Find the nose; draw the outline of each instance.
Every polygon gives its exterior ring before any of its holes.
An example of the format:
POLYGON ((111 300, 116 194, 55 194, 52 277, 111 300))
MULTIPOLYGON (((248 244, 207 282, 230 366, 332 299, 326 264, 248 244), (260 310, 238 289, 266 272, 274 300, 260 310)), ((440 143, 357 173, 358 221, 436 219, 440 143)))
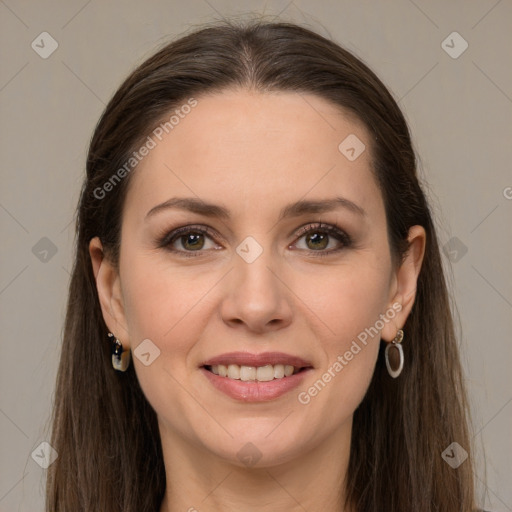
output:
POLYGON ((249 263, 237 254, 234 257, 234 267, 227 277, 226 284, 226 292, 221 307, 222 320, 231 327, 242 328, 257 333, 263 333, 284 328, 290 324, 292 319, 292 310, 290 302, 292 293, 286 283, 286 277, 276 262, 272 260, 271 251, 264 251, 256 260, 249 263))

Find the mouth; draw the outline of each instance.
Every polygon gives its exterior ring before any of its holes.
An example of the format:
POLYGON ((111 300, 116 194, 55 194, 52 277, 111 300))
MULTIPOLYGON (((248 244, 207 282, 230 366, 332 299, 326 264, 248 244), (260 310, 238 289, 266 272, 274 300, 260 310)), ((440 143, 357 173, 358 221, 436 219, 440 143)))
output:
POLYGON ((300 357, 278 352, 269 352, 258 354, 253 354, 246 352, 233 352, 220 355, 203 362, 199 368, 211 385, 219 391, 238 401, 247 402, 266 402, 276 399, 287 394, 303 383, 309 372, 314 369, 312 364, 300 357))
POLYGON ((216 375, 229 379, 245 381, 250 381, 267 382, 279 379, 284 379, 311 368, 311 366, 307 366, 299 367, 291 365, 277 364, 273 365, 269 364, 262 366, 250 366, 234 364, 225 365, 223 364, 205 365, 203 367, 208 371, 216 375))

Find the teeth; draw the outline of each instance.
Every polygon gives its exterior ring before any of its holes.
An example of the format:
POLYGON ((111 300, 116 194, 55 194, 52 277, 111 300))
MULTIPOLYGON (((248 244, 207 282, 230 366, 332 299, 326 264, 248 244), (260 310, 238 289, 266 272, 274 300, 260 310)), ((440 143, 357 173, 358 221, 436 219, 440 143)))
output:
POLYGON ((267 365, 258 367, 252 366, 242 366, 234 364, 226 365, 218 364, 220 365, 212 365, 210 368, 213 373, 222 377, 227 377, 233 379, 245 381, 259 381, 264 382, 291 376, 292 374, 297 373, 299 369, 291 365, 284 365, 280 364, 272 365, 267 365))
POLYGON ((230 364, 227 368, 227 377, 228 377, 232 379, 240 379, 241 377, 241 370, 240 366, 232 364, 230 364))
POLYGON ((273 380, 275 375, 274 368, 272 365, 265 365, 267 366, 258 367, 256 371, 256 380, 264 382, 273 380))
MULTIPOLYGON (((243 381, 255 380, 256 378, 256 367, 246 366, 239 366, 239 375, 239 379, 243 381)), ((239 365, 229 365, 232 366, 237 366, 239 365)), ((232 377, 229 375, 228 373, 228 377, 232 377)))
POLYGON ((294 367, 290 365, 285 365, 284 369, 284 373, 286 377, 292 375, 294 371, 294 367))
POLYGON ((285 372, 284 365, 280 364, 278 364, 274 366, 274 378, 283 378, 285 374, 285 372))

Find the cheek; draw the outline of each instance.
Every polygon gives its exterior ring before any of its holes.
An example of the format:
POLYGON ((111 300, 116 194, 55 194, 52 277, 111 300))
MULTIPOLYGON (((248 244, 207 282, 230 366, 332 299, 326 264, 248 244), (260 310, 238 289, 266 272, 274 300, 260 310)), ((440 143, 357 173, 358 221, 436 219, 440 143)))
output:
POLYGON ((359 272, 355 270, 334 280, 333 290, 326 299, 321 310, 326 312, 326 321, 333 326, 333 330, 342 341, 346 341, 355 337, 363 330, 375 324, 383 310, 388 294, 387 281, 378 273, 373 273, 367 270, 359 272))
POLYGON ((316 270, 301 268, 295 268, 296 281, 293 288, 304 304, 312 311, 317 314, 325 328, 321 331, 326 334, 328 349, 342 350, 350 341, 367 328, 374 325, 386 308, 389 295, 389 282, 390 262, 388 258, 376 256, 376 251, 351 253, 342 264, 316 270), (309 274, 310 278, 303 278, 309 274))
POLYGON ((333 426, 352 414, 363 398, 372 377, 380 344, 380 333, 385 321, 392 321, 394 310, 386 316, 387 301, 389 294, 389 262, 368 256, 364 265, 365 258, 360 258, 358 265, 349 264, 314 280, 316 286, 314 291, 304 284, 298 293, 313 311, 317 312, 323 326, 320 331, 326 334, 319 341, 319 346, 324 353, 323 361, 316 380, 310 387, 300 390, 305 393, 298 401, 304 404, 315 401, 315 407, 325 410, 319 415, 329 419, 333 426))
MULTIPOLYGON (((187 273, 160 263, 155 257, 132 255, 125 257, 123 292, 126 319, 132 351, 136 352, 132 359, 139 383, 147 399, 160 416, 169 413, 171 403, 174 420, 170 423, 179 424, 184 435, 189 429, 190 402, 195 403, 184 389, 190 376, 189 356, 207 323, 210 314, 206 311, 208 292, 218 280, 213 278, 212 273, 187 273), (144 339, 149 339, 161 350, 158 356, 148 367, 137 359, 137 345, 144 339)), ((201 409, 196 414, 201 417, 201 409)))
POLYGON ((177 356, 186 356, 194 339, 197 339, 208 318, 204 310, 208 302, 208 293, 218 281, 218 276, 211 272, 198 270, 193 273, 188 269, 178 269, 175 264, 171 268, 163 258, 155 258, 150 255, 143 256, 127 249, 124 265, 121 269, 125 312, 132 348, 144 339, 149 338, 161 349, 163 357, 170 351, 173 360, 178 361, 177 356))

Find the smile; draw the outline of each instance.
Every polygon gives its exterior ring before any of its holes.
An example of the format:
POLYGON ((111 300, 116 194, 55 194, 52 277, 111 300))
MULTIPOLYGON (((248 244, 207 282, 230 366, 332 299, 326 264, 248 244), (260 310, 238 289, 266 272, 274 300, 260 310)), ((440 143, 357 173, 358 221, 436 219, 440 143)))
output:
POLYGON ((283 379, 299 372, 304 369, 288 365, 279 364, 273 365, 269 364, 262 366, 249 366, 234 364, 225 365, 219 364, 204 367, 216 375, 230 379, 245 381, 252 381, 267 382, 276 379, 283 379))

